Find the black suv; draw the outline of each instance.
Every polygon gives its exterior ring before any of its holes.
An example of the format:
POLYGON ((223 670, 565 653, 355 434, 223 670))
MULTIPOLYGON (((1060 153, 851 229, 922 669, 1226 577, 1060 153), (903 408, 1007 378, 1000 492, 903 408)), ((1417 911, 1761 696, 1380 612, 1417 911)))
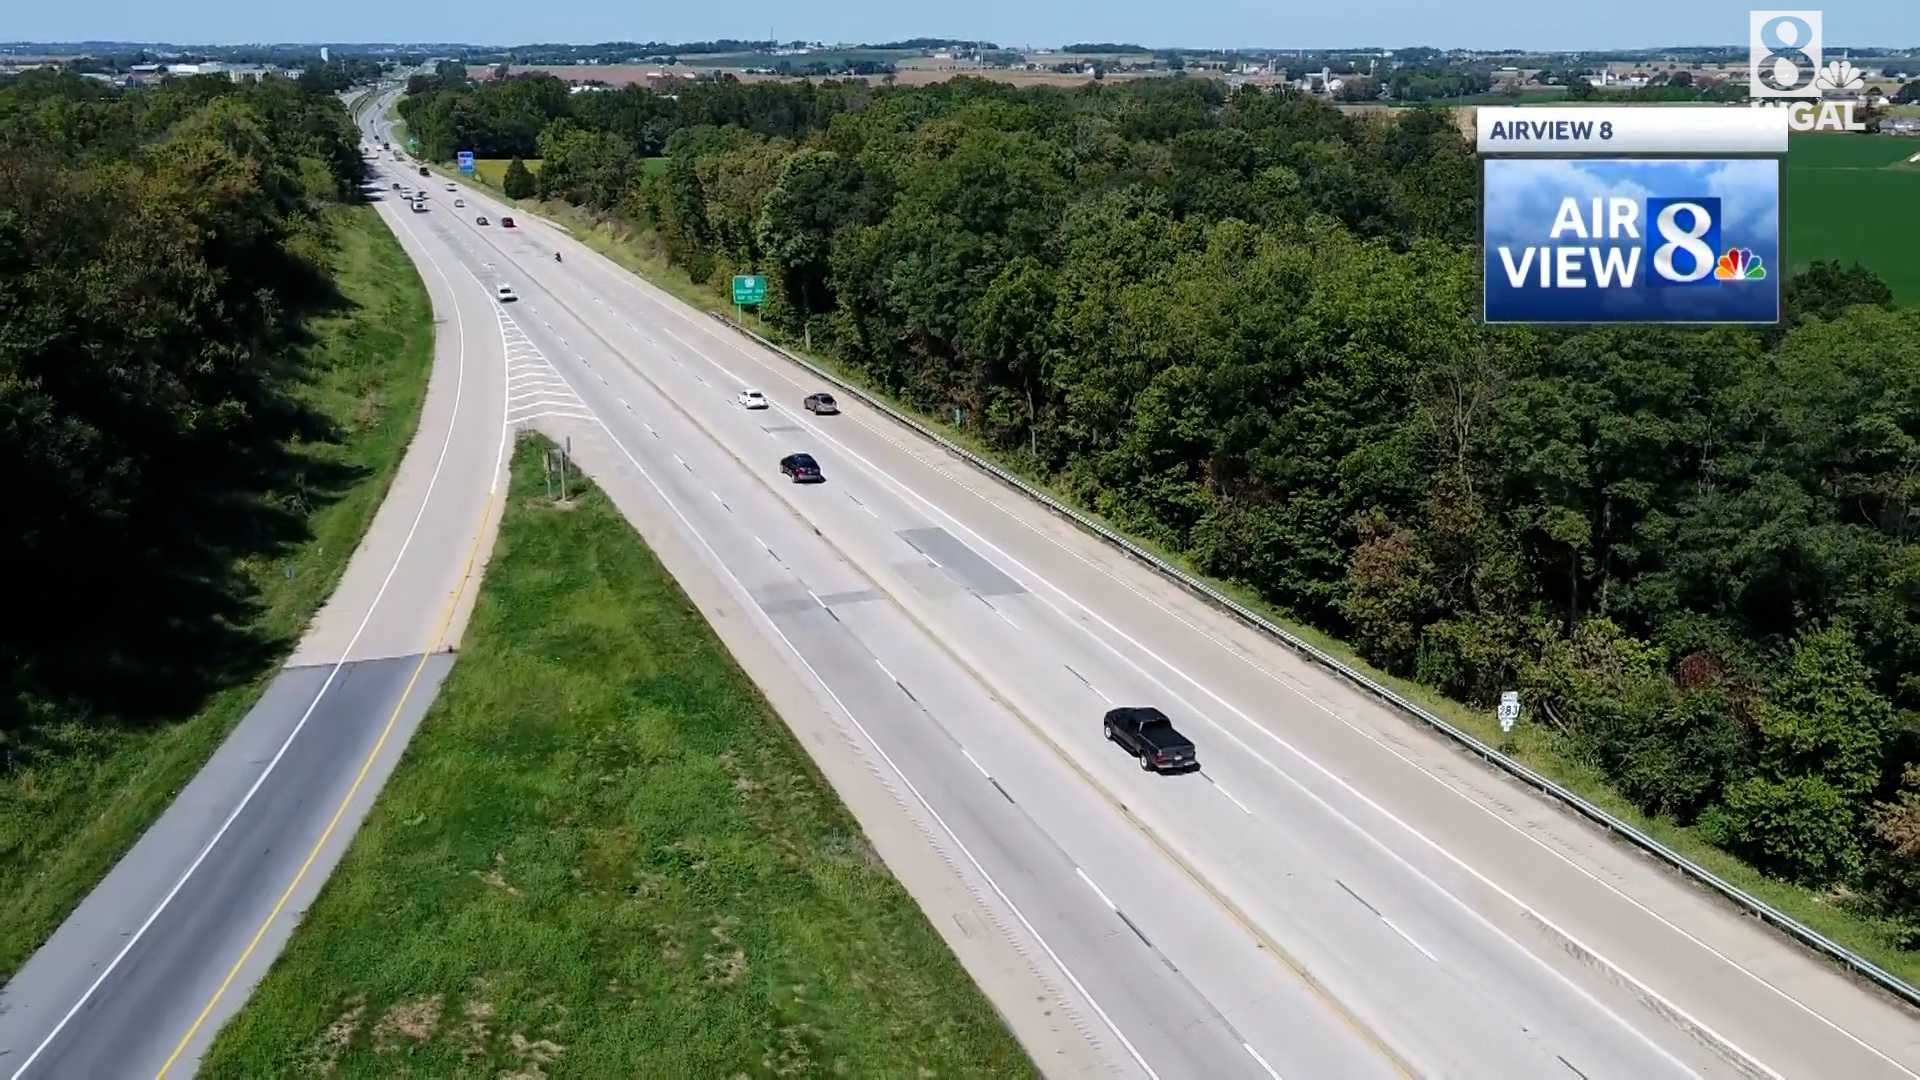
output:
POLYGON ((823 482, 824 478, 817 463, 809 454, 795 453, 782 458, 779 464, 781 473, 796 483, 823 482))
POLYGON ((822 415, 838 414, 837 402, 830 394, 822 392, 809 395, 803 400, 803 407, 809 412, 822 415))

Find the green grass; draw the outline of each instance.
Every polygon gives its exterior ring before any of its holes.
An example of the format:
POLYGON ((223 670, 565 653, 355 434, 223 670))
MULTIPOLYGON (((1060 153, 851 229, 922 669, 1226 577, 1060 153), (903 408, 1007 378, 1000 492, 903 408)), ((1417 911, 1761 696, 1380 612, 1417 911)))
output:
POLYGON ((1031 1064, 914 903, 886 870, 810 761, 671 578, 605 496, 589 484, 564 508, 547 500, 542 471, 546 440, 529 436, 516 445, 507 508, 459 661, 351 849, 248 1006, 222 1032, 201 1069, 209 1077, 249 1077, 311 1071, 363 1077, 501 1075, 537 1065, 571 1076, 709 1077, 786 1074, 875 1076, 1031 1075, 1031 1064))
POLYGON ((1920 140, 1832 133, 1795 135, 1788 156, 1787 219, 1787 251, 1790 273, 1819 258, 1863 263, 1887 281, 1900 304, 1920 304, 1920 210, 1920 166, 1903 164, 1906 157, 1920 151, 1920 140))
MULTIPOLYGON (((336 212, 335 279, 349 306, 307 323, 314 340, 306 349, 311 378, 296 395, 344 433, 338 442, 306 442, 294 452, 309 468, 345 467, 357 476, 338 498, 305 513, 308 537, 283 558, 241 558, 239 578, 259 606, 252 632, 281 646, 254 680, 219 690, 196 713, 171 723, 114 725, 68 722, 41 731, 46 747, 31 764, 0 773, 0 982, 14 973, 165 807, 255 701, 298 634, 331 591, 375 513, 415 429, 431 363, 432 322, 428 297, 410 262, 370 206, 336 212)), ((289 504, 300 492, 271 493, 266 500, 289 504)))

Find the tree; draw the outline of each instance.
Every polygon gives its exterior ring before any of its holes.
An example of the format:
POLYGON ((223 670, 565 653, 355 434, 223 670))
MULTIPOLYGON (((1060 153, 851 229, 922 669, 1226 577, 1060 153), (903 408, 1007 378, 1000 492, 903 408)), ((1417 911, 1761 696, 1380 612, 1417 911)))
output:
POLYGON ((1742 855, 1766 871, 1810 885, 1819 886, 1848 878, 1858 867, 1860 852, 1853 833, 1854 813, 1845 796, 1818 777, 1803 776, 1782 780, 1752 777, 1729 786, 1722 801, 1701 818, 1701 831, 1711 840, 1742 855))
POLYGON ((1784 287, 1783 303, 1789 325, 1810 317, 1831 320, 1847 307, 1856 304, 1868 304, 1890 309, 1893 305, 1893 295, 1886 282, 1871 270, 1857 262, 1845 268, 1836 260, 1816 260, 1806 268, 1788 278, 1784 287))
POLYGON ((510 162, 504 174, 502 182, 502 190, 507 197, 516 199, 532 196, 536 189, 536 180, 521 158, 516 156, 510 162))
POLYGON ((1691 87, 1695 84, 1693 76, 1690 70, 1681 69, 1672 73, 1668 80, 1668 85, 1676 87, 1691 87))
POLYGON ((1872 675, 1860 660, 1850 629, 1839 623, 1802 634, 1795 642, 1789 667, 1760 712, 1760 761, 1762 769, 1778 780, 1802 775, 1819 777, 1847 800, 1862 800, 1879 784, 1884 747, 1894 722, 1891 704, 1871 687, 1872 675))
POLYGON ((1893 101, 1902 104, 1911 104, 1920 103, 1920 80, 1914 80, 1904 84, 1892 97, 1893 101))

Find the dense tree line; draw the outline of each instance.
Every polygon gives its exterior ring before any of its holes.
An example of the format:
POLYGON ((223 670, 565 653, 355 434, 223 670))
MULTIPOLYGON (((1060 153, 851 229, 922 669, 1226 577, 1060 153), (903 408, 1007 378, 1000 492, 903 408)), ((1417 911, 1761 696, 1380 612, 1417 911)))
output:
POLYGON ((1060 91, 961 79, 924 89, 706 84, 671 99, 636 90, 568 98, 532 80, 452 90, 410 105, 416 126, 450 149, 459 118, 504 117, 544 154, 540 191, 649 224, 668 256, 717 288, 736 270, 769 274, 768 323, 847 360, 878 386, 966 428, 1121 525, 1349 640, 1374 663, 1482 707, 1512 687, 1560 750, 1599 769, 1646 811, 1673 816, 1763 867, 1920 926, 1920 313, 1892 308, 1886 287, 1866 271, 1823 264, 1788 283, 1789 318, 1779 329, 1502 329, 1477 323, 1476 166, 1472 148, 1444 110, 1355 117, 1306 97, 1176 78, 1060 91))
MULTIPOLYGON (((38 72, 0 81, 0 458, 13 485, 0 547, 13 601, 0 627, 0 769, 32 750, 18 740, 45 720, 155 716, 192 703, 211 672, 246 669, 246 598, 226 589, 226 565, 241 551, 271 551, 299 508, 260 506, 253 497, 280 462, 272 448, 291 433, 323 437, 288 399, 283 365, 302 313, 327 299, 325 208, 352 196, 362 175, 355 128, 338 98, 282 78, 236 85, 221 75, 178 80, 147 90, 114 90, 75 76, 38 72)), ((313 476, 315 498, 329 481, 313 476)))

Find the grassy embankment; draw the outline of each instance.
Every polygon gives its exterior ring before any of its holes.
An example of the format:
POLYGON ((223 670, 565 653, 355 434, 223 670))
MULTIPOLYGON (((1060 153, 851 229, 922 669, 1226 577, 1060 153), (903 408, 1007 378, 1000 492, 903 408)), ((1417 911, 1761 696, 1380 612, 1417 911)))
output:
POLYGON ((590 485, 566 507, 547 500, 541 468, 546 441, 529 436, 515 449, 511 494, 459 661, 347 856, 249 1005, 221 1034, 203 1068, 205 1076, 253 1077, 307 1070, 351 1076, 532 1074, 537 1067, 582 1076, 688 1077, 801 1074, 883 1076, 1030 1075, 1027 1059, 917 907, 876 858, 833 792, 682 592, 605 496, 590 485))
MULTIPOLYGON (((1513 756, 1640 828, 1729 881, 1910 982, 1920 982, 1920 952, 1899 947, 1897 929, 1886 922, 1844 910, 1826 893, 1770 878, 1669 819, 1648 817, 1612 789, 1600 772, 1567 756, 1544 729, 1523 724, 1506 746, 1513 756)), ((729 303, 720 293, 726 282, 693 283, 682 268, 672 265, 651 233, 613 217, 547 201, 521 200, 521 204, 567 226, 574 236, 655 285, 702 310, 724 310, 729 303)), ((1414 682, 1373 668, 1345 643, 1292 619, 1245 588, 1215 580, 1213 584, 1273 621, 1490 744, 1501 744, 1503 737, 1492 714, 1473 709, 1414 682)), ((1098 520, 1100 516, 969 433, 953 428, 945 417, 924 413, 869 386, 856 369, 834 357, 809 353, 809 358, 971 449, 1018 472, 1035 485, 1098 520)), ((1892 143, 1913 153, 1920 142, 1841 135, 1817 137, 1813 148, 1795 141, 1796 167, 1835 175, 1824 178, 1845 192, 1846 178, 1858 178, 1863 172, 1846 170, 1841 153, 1817 144, 1832 138, 1856 143, 1853 153, 1866 153, 1859 143, 1873 142, 1875 155, 1892 143)), ((1895 283, 1901 265, 1920 272, 1920 262, 1886 265, 1843 250, 1819 255, 1816 241, 1789 248, 1796 264, 1815 257, 1859 258, 1890 279, 1903 302, 1920 299, 1914 286, 1895 283)), ((1832 236, 1832 219, 1846 210, 1844 199, 1828 208, 1807 208, 1808 194, 1795 187, 1792 212, 1807 216, 1789 223, 1790 238, 1797 229, 1832 236)), ((1198 577, 1206 577, 1180 555, 1135 536, 1137 542, 1198 577)), ((1912 173, 1910 180, 1920 186, 1920 167, 1900 166, 1884 172, 1912 173)), ((1875 240, 1874 251, 1898 250, 1875 240)), ((785 343, 796 352, 802 351, 796 342, 785 343)), ((1920 231, 1920 218, 1910 227, 1920 231)))
POLYGON ((208 537, 209 543, 241 549, 231 577, 238 605, 254 612, 244 636, 269 644, 253 680, 219 689, 192 716, 55 722, 35 731, 36 756, 29 764, 0 772, 0 982, 10 976, 150 824, 257 699, 305 625, 332 590, 376 512, 415 429, 430 369, 433 333, 429 299, 409 260, 369 205, 336 211, 335 282, 344 304, 307 321, 310 339, 296 368, 307 373, 293 395, 328 424, 336 437, 292 446, 283 486, 260 496, 261 502, 304 517, 304 539, 286 550, 248 550, 245 538, 208 537), (346 482, 330 493, 309 486, 313 475, 342 475, 346 482))

